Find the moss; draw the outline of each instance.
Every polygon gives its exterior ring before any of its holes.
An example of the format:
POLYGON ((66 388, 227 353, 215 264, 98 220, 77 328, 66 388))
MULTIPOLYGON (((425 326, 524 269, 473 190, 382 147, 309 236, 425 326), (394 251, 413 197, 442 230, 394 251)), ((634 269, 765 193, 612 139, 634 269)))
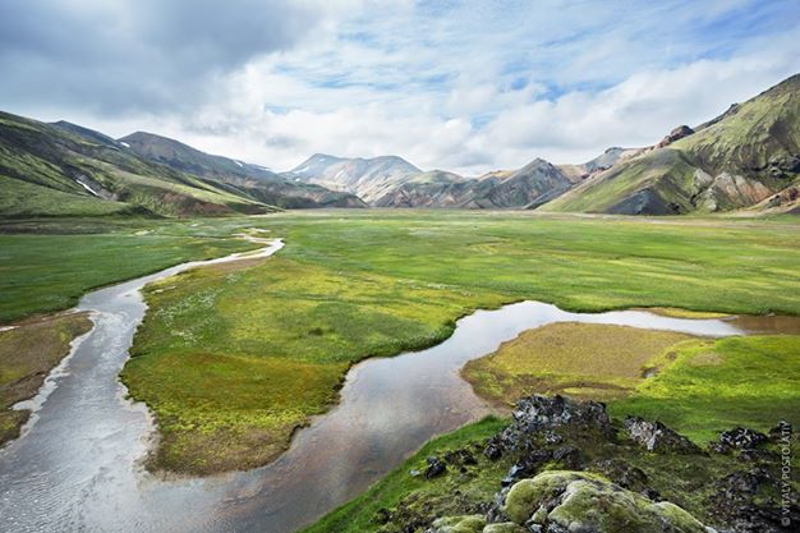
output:
POLYGON ((502 523, 490 524, 484 528, 482 533, 529 533, 524 528, 516 524, 509 522, 502 523))
POLYGON ((485 517, 481 515, 466 515, 468 516, 446 517, 434 521, 433 526, 435 533, 481 533, 486 523, 485 517))
POLYGON ((684 533, 705 533, 705 527, 685 511, 676 505, 664 502, 655 504, 642 496, 622 488, 598 476, 575 472, 556 471, 542 473, 532 479, 520 481, 512 487, 507 497, 505 512, 518 524, 525 524, 534 517, 533 522, 548 527, 556 526, 568 530, 589 530, 604 533, 653 533, 659 531, 680 531, 684 533))
POLYGON ((600 477, 589 474, 580 474, 575 472, 561 471, 548 471, 540 474, 533 479, 523 480, 513 485, 507 496, 504 510, 514 523, 524 524, 541 506, 557 497, 564 492, 569 484, 575 481, 600 477))
POLYGON ((617 416, 635 414, 650 419, 657 419, 700 443, 712 440, 719 432, 737 425, 743 425, 767 432, 778 420, 784 419, 796 426, 800 424, 800 415, 797 408, 800 403, 800 336, 772 336, 766 335, 697 341, 683 345, 674 352, 675 361, 659 374, 639 385, 630 397, 609 402, 609 412, 617 416))

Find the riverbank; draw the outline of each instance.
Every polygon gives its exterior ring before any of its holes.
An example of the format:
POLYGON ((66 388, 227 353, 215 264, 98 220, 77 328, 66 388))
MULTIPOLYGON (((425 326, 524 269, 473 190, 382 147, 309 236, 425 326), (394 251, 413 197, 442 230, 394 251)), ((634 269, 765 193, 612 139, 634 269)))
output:
POLYGON ((48 373, 70 352, 73 341, 90 330, 93 326, 88 313, 64 313, 55 315, 39 317, 22 321, 3 327, 0 331, 0 446, 18 437, 23 426, 29 419, 30 411, 23 409, 17 410, 11 409, 16 403, 32 398, 42 386, 48 373))

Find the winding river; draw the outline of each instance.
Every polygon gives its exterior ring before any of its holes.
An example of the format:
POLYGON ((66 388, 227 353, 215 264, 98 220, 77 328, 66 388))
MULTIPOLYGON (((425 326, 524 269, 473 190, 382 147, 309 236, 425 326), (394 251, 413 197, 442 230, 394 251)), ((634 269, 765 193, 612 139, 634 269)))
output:
POLYGON ((267 533, 290 533, 357 495, 434 435, 447 432, 490 412, 458 373, 465 362, 488 353, 525 330, 556 322, 572 321, 624 325, 718 337, 745 333, 755 328, 774 329, 767 322, 741 327, 732 321, 674 319, 638 310, 590 314, 568 313, 548 304, 528 301, 489 311, 480 310, 458 321, 454 335, 437 346, 384 359, 371 359, 354 366, 348 374, 339 405, 296 434, 290 449, 272 464, 252 471, 204 479, 159 477, 147 473, 141 465, 155 435, 153 421, 144 405, 127 401, 125 387, 116 379, 126 360, 133 336, 147 309, 139 290, 148 283, 199 266, 274 254, 284 245, 273 240, 265 249, 215 260, 182 264, 154 274, 92 292, 84 296, 76 309, 90 312, 96 327, 73 343, 72 353, 51 373, 37 398, 19 405, 35 411, 21 437, 0 450, 0 531, 18 533, 38 532, 267 533))

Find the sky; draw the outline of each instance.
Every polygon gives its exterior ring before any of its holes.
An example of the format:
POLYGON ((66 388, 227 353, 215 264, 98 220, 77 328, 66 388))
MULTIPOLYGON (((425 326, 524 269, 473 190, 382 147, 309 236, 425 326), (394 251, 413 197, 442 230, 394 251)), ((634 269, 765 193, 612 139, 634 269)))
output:
POLYGON ((604 1, 229 0, 0 0, 0 109, 47 121, 64 119, 119 137, 140 130, 172 137, 200 149, 285 171, 317 152, 354 158, 396 154, 425 169, 441 168, 473 176, 488 170, 517 168, 538 157, 557 163, 581 163, 612 146, 634 147, 654 144, 678 124, 699 124, 800 71, 800 3, 796 0, 604 1))

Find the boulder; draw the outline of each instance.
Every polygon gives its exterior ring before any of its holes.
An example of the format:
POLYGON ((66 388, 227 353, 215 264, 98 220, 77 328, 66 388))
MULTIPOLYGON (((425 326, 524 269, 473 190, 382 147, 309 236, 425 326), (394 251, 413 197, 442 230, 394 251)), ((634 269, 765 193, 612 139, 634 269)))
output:
POLYGON ((505 510, 512 522, 525 527, 530 531, 598 533, 670 533, 678 531, 682 533, 707 533, 706 527, 686 511, 670 502, 655 502, 612 483, 599 475, 570 471, 549 471, 519 482, 512 487, 506 498, 505 510))
POLYGON ((723 453, 730 450, 752 450, 768 441, 767 435, 749 428, 737 427, 730 430, 725 431, 720 434, 718 440, 712 447, 713 450, 723 453))
POLYGON ((425 471, 425 475, 426 479, 432 479, 438 477, 446 473, 447 468, 446 464, 440 460, 436 457, 429 457, 427 460, 428 465, 425 471))
POLYGON ((627 416, 624 422, 625 427, 631 439, 643 446, 649 451, 658 452, 687 453, 699 453, 700 449, 688 439, 659 422, 650 422, 639 417, 631 416, 627 416))
POLYGON ((518 430, 535 431, 546 431, 567 425, 590 428, 602 428, 610 425, 610 420, 603 403, 591 401, 577 402, 559 395, 548 397, 535 395, 519 400, 513 413, 514 425, 518 430))

